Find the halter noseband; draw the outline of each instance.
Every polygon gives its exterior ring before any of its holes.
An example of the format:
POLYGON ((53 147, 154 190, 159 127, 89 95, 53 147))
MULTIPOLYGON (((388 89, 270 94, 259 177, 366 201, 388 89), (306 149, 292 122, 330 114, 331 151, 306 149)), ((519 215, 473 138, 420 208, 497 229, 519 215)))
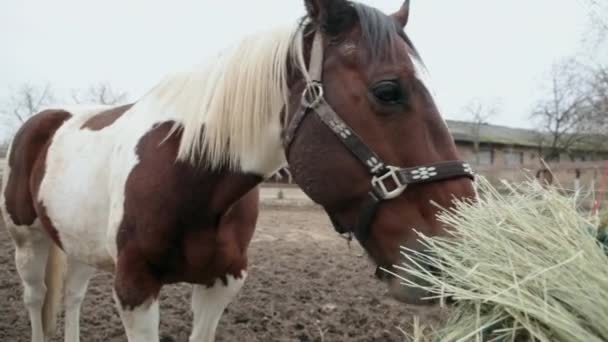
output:
MULTIPOLYGON (((371 190, 355 228, 352 232, 359 241, 363 243, 369 237, 372 223, 379 204, 383 201, 393 199, 401 195, 406 189, 409 184, 417 184, 435 182, 454 178, 465 177, 474 179, 474 174, 469 164, 462 161, 448 161, 408 168, 386 165, 375 152, 370 149, 362 140, 337 114, 324 98, 322 79, 323 55, 323 42, 322 35, 318 30, 315 35, 311 51, 309 70, 310 79, 307 83, 302 95, 300 107, 288 123, 284 135, 283 145, 287 154, 296 132, 306 114, 312 110, 321 119, 350 151, 357 158, 366 166, 371 176, 371 190)), ((348 232, 338 226, 332 217, 337 232, 341 234, 348 232)))

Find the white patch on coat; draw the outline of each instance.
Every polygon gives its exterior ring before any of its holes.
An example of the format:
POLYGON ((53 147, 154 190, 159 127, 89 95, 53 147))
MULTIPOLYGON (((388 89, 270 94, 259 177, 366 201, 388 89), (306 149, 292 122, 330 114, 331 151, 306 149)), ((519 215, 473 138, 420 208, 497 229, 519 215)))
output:
POLYGON ((255 174, 267 178, 272 175, 281 168, 287 165, 283 148, 281 137, 282 129, 279 116, 275 116, 264 129, 265 133, 258 141, 258 147, 247 154, 240 157, 240 168, 242 172, 255 174))
POLYGON ((130 172, 138 162, 136 147, 142 137, 157 124, 170 120, 174 120, 174 116, 155 111, 148 101, 137 104, 110 125, 100 130, 81 129, 85 122, 99 111, 77 112, 57 130, 48 152, 45 173, 41 186, 38 200, 44 204, 49 217, 67 254, 88 264, 107 269, 115 262, 117 254, 116 241, 116 233, 123 215, 125 183, 130 172))
POLYGON ((238 293, 242 287, 247 276, 247 272, 243 270, 240 276, 235 278, 233 275, 227 275, 227 284, 225 284, 219 279, 216 280, 213 286, 209 287, 198 285, 193 285, 192 302, 192 310, 194 314, 193 321, 193 329, 189 339, 191 342, 200 341, 214 341, 217 326, 225 309, 238 293))
POLYGON ((153 298, 148 300, 141 305, 132 309, 125 309, 124 310, 114 291, 114 298, 129 342, 155 342, 159 341, 159 301, 153 298))
POLYGON ((65 341, 79 341, 80 335, 80 308, 86 293, 89 281, 95 273, 95 269, 75 259, 71 258, 67 260, 67 271, 65 279, 64 292, 65 317, 64 320, 65 327, 64 336, 65 341))

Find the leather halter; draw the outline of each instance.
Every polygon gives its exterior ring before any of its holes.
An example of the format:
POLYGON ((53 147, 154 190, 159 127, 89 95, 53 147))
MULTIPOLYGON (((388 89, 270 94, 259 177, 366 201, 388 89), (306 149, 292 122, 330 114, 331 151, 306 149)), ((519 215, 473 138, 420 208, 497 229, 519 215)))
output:
MULTIPOLYGON (((369 237, 372 223, 374 219, 377 208, 382 201, 393 199, 401 195, 406 189, 408 185, 435 182, 454 178, 465 177, 474 179, 474 174, 469 164, 462 161, 445 161, 427 165, 408 168, 404 168, 385 164, 377 154, 369 148, 355 132, 345 123, 325 100, 322 82, 323 52, 323 42, 322 33, 316 31, 312 47, 309 68, 310 77, 302 94, 300 107, 288 123, 284 132, 283 141, 284 147, 287 155, 297 130, 307 113, 314 112, 321 120, 339 139, 350 151, 357 158, 365 165, 371 176, 371 189, 367 200, 354 230, 350 230, 362 244, 369 237)), ((350 232, 337 226, 332 218, 336 230, 341 234, 350 232)))

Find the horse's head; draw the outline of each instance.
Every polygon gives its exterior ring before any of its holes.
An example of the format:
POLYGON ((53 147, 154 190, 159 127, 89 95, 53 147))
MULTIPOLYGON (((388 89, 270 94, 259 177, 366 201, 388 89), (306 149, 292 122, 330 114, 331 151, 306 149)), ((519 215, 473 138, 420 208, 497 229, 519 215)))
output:
MULTIPOLYGON (((309 78, 294 72, 290 85, 290 104, 286 119, 285 143, 287 156, 294 179, 313 200, 323 206, 338 232, 352 232, 377 264, 388 268, 403 261, 400 257, 400 245, 420 251, 416 231, 430 236, 444 234, 446 229, 436 220, 437 206, 451 207, 453 198, 472 198, 474 194, 470 168, 460 160, 453 139, 419 73, 419 56, 403 30, 408 20, 409 0, 395 14, 387 15, 367 6, 343 0, 305 0, 308 15, 303 35, 303 53, 309 78)), ((419 303, 424 293, 400 285, 397 279, 384 275, 393 295, 408 302, 419 303)))

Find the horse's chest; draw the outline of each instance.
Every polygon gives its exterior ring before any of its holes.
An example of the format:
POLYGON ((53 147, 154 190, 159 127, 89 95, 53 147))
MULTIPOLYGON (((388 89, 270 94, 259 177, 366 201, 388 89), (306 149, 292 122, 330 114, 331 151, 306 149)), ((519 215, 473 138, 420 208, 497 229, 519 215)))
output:
POLYGON ((231 274, 237 277, 242 270, 246 268, 246 253, 242 246, 241 242, 233 232, 228 232, 221 231, 227 227, 217 227, 219 228, 197 230, 184 234, 182 241, 179 242, 180 248, 179 257, 175 258, 168 257, 167 260, 174 260, 166 269, 167 282, 182 281, 192 282, 201 284, 212 285, 216 279, 222 279, 231 274))

